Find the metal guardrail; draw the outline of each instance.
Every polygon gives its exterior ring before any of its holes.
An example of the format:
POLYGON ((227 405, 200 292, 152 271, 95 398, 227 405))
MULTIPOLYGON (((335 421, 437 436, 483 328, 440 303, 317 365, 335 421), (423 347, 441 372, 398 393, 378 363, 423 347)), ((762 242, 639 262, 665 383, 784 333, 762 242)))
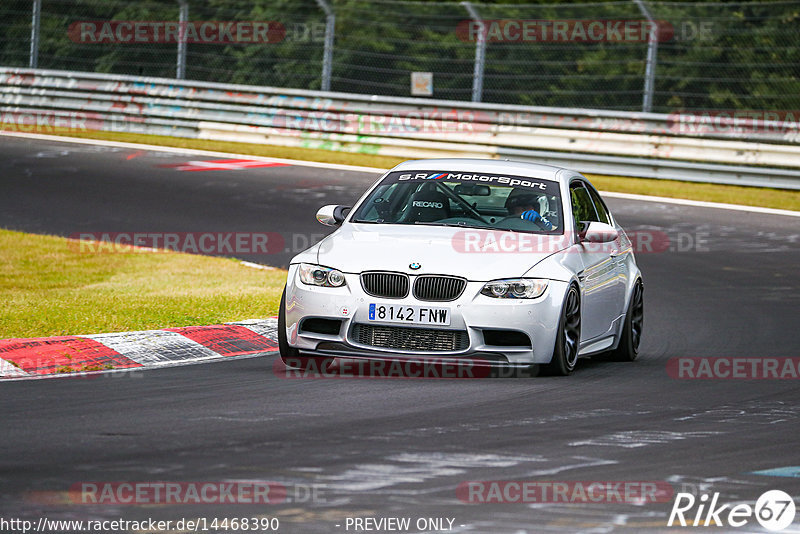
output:
POLYGON ((590 173, 800 189, 800 125, 793 123, 755 130, 731 127, 705 129, 685 124, 681 115, 517 106, 362 95, 64 71, 0 68, 0 121, 17 130, 47 133, 50 128, 115 131, 314 148, 404 157, 482 157, 523 159, 548 162, 590 173))

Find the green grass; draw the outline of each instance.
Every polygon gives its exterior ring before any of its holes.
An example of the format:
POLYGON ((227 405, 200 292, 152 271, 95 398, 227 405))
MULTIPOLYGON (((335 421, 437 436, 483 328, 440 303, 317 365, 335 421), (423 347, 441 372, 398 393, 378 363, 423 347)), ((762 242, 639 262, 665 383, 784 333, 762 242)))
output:
POLYGON ((795 191, 727 185, 654 179, 640 179, 586 174, 593 184, 602 191, 609 191, 686 199, 764 207, 796 211, 800 211, 800 191, 795 191))
POLYGON ((74 241, 59 237, 29 234, 0 229, 0 339, 124 331, 210 324, 276 315, 286 274, 283 270, 261 270, 245 266, 236 260, 171 252, 81 253, 74 241))
MULTIPOLYGON (((587 175, 600 190, 714 202, 719 202, 800 211, 800 191, 793 191, 679 181, 592 175, 587 175)), ((401 162, 404 158, 332 151, 328 150, 286 147, 257 144, 204 140, 115 132, 89 131, 78 132, 49 129, 40 133, 135 143, 139 143, 271 157, 382 168, 388 169, 401 162)), ((16 130, 20 128, 9 125, 9 129, 16 130)))

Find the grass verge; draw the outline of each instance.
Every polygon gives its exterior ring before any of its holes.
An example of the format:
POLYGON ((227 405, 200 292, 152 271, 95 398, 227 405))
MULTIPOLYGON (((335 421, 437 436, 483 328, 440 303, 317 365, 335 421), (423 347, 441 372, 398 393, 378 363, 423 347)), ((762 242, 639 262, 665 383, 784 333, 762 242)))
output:
POLYGON ((0 339, 155 329, 170 327, 211 324, 254 318, 268 317, 276 314, 286 274, 283 270, 260 270, 245 266, 236 260, 171 252, 82 253, 66 238, 30 234, 0 229, 0 339))
MULTIPOLYGON (((119 132, 89 131, 71 131, 53 128, 43 133, 76 137, 225 152, 240 154, 382 168, 388 169, 405 160, 405 158, 305 148, 285 147, 257 144, 204 140, 119 132)), ((635 178, 586 174, 600 190, 703 201, 728 203, 800 211, 800 191, 796 191, 667 180, 635 178)), ((19 131, 19 126, 8 125, 9 129, 19 131)))
POLYGON ((796 211, 800 211, 800 191, 793 191, 767 188, 763 188, 655 179, 631 178, 585 174, 599 190, 694 200, 744 205, 796 211))

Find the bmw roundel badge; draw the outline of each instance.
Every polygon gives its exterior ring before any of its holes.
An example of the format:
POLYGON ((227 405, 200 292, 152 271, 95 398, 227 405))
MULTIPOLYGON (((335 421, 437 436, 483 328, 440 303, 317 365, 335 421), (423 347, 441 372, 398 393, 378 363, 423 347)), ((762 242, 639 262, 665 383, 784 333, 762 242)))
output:
POLYGON ((409 264, 409 268, 413 270, 417 270, 421 268, 421 264, 416 262, 412 262, 414 263, 409 264))

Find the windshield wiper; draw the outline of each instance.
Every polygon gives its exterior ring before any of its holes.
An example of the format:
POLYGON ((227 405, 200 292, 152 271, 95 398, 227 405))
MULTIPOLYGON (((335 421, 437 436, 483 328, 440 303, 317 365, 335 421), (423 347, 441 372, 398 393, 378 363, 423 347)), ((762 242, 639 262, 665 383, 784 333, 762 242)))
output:
POLYGON ((478 226, 470 224, 464 223, 445 223, 429 222, 425 222, 415 221, 414 223, 415 225, 436 226, 452 227, 465 228, 493 228, 490 226, 478 226))

